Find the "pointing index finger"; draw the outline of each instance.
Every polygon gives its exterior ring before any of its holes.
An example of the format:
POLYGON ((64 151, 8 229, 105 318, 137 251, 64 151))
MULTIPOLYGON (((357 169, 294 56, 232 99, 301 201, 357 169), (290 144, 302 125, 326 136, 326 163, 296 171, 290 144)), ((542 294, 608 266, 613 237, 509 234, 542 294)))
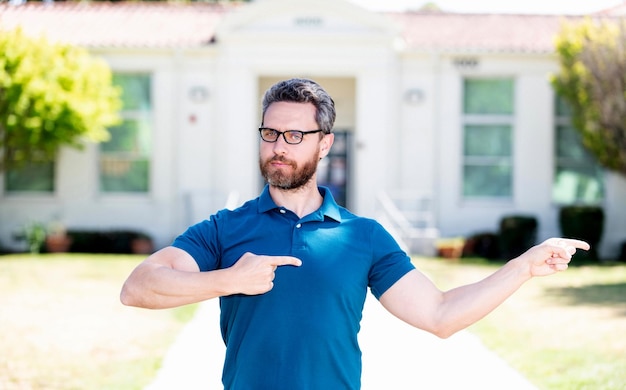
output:
POLYGON ((573 239, 564 239, 565 243, 579 249, 588 250, 590 249, 590 245, 586 242, 581 240, 573 239))
POLYGON ((549 245, 553 245, 558 247, 565 248, 569 247, 574 248, 585 250, 590 250, 590 245, 586 242, 582 240, 570 238, 550 238, 544 242, 549 245))
POLYGON ((293 266, 301 266, 303 262, 299 259, 295 257, 291 256, 271 256, 270 259, 270 264, 276 266, 292 265, 293 266))

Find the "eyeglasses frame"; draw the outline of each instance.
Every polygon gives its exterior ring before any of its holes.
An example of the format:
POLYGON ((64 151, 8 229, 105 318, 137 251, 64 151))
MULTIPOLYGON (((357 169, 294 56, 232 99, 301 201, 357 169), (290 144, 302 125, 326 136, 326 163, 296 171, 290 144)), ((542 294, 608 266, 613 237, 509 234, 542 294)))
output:
POLYGON ((285 142, 291 145, 296 145, 302 143, 304 139, 304 135, 317 133, 325 131, 321 129, 307 131, 295 130, 291 130, 281 131, 267 127, 260 127, 258 128, 261 138, 264 142, 273 143, 277 142, 280 136, 282 135, 285 142), (296 132, 301 134, 302 138, 300 142, 294 143, 288 141, 285 134, 288 132, 296 132), (269 141, 263 138, 262 134, 263 130, 270 130, 276 132, 278 135, 274 141, 269 141))

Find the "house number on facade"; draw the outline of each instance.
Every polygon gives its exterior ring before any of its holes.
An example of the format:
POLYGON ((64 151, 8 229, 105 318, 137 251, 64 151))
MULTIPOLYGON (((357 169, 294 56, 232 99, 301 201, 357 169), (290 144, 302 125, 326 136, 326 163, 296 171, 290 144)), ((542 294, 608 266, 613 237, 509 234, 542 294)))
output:
POLYGON ((478 67, 479 63, 478 59, 474 57, 461 57, 459 58, 455 58, 453 61, 453 65, 458 68, 465 69, 473 69, 478 67))
POLYGON ((318 17, 297 17, 295 20, 294 24, 297 26, 302 27, 318 27, 322 26, 323 22, 322 18, 318 17))

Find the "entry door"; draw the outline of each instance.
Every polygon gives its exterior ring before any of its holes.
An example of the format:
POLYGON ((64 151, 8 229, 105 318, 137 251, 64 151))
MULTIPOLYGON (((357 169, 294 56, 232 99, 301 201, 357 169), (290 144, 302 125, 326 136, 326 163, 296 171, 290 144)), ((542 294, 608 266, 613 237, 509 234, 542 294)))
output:
POLYGON ((351 162, 351 158, 350 154, 351 148, 351 132, 344 130, 335 130, 334 143, 328 155, 320 161, 317 172, 318 184, 329 188, 336 202, 341 206, 348 207, 351 162))

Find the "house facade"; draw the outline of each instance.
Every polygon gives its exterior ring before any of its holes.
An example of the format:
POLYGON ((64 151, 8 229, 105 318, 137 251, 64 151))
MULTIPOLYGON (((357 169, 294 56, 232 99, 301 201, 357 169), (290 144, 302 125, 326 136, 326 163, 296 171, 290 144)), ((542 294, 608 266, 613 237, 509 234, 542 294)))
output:
POLYGON ((296 76, 315 79, 331 93, 337 106, 336 139, 332 154, 321 162, 319 176, 340 202, 358 214, 381 219, 386 197, 397 205, 404 202, 422 203, 423 223, 440 237, 468 236, 477 232, 495 231, 504 215, 533 215, 539 220, 538 240, 559 234, 558 211, 562 205, 577 203, 602 204, 606 218, 600 252, 603 257, 615 257, 626 236, 626 177, 600 170, 583 155, 550 84, 550 75, 559 70, 552 40, 564 20, 578 17, 523 15, 458 14, 424 12, 376 13, 339 0, 267 0, 237 4, 72 3, 0 5, 0 29, 20 27, 30 35, 44 34, 48 39, 82 46, 108 62, 124 92, 123 126, 111 130, 112 142, 86 145, 85 150, 63 149, 55 163, 50 186, 35 191, 9 181, 5 173, 0 181, 0 243, 7 248, 19 248, 12 234, 27 222, 59 223, 71 229, 132 229, 147 232, 161 248, 187 227, 223 207, 233 207, 259 194, 264 184, 258 172, 260 102, 263 92, 277 80, 296 76))

